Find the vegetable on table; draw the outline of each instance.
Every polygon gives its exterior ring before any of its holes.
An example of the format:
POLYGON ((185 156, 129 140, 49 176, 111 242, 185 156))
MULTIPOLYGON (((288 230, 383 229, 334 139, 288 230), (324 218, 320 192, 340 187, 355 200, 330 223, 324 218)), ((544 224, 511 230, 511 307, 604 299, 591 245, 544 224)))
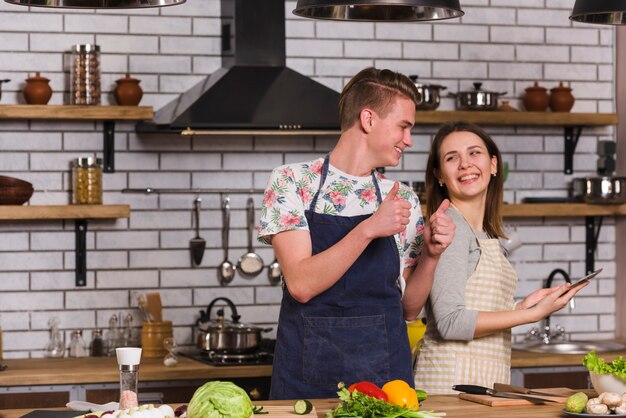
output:
POLYGON ((404 407, 415 411, 419 410, 419 403, 416 391, 403 380, 394 380, 385 384, 382 389, 387 394, 389 403, 404 407))
POLYGON ((371 396, 377 399, 388 401, 388 395, 375 384, 371 382, 367 381, 361 381, 353 384, 349 386, 348 391, 352 392, 355 390, 365 395, 371 396))
POLYGON ((311 413, 313 407, 311 402, 307 400, 303 399, 299 400, 297 400, 294 404, 294 412, 299 415, 305 415, 311 413))
POLYGON ((445 413, 438 413, 431 411, 418 411, 410 409, 368 396, 363 394, 357 390, 351 392, 340 383, 340 388, 337 394, 342 402, 334 409, 326 413, 326 418, 396 418, 400 417, 411 418, 432 418, 445 416, 445 413))
POLYGON ((253 413, 253 405, 247 393, 243 389, 231 382, 217 381, 210 381, 197 389, 188 405, 187 414, 187 418, 250 418, 253 413))
POLYGON ((567 398, 565 405, 566 411, 576 413, 580 413, 584 411, 588 400, 588 396, 583 392, 579 392, 567 398))
POLYGON ((597 374, 612 374, 623 379, 626 379, 626 361, 620 355, 610 363, 606 363, 603 358, 598 358, 595 351, 591 351, 583 358, 583 364, 588 370, 597 374))

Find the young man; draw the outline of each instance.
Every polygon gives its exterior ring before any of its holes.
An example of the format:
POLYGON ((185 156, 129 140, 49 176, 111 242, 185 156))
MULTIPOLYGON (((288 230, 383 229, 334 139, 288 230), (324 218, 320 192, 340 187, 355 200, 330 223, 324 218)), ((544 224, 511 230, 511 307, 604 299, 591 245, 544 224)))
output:
POLYGON ((424 224, 418 199, 411 189, 386 179, 375 171, 375 167, 398 166, 404 150, 412 145, 411 129, 414 124, 417 90, 407 77, 389 70, 367 68, 356 75, 344 88, 339 103, 342 133, 334 149, 325 157, 313 161, 277 167, 273 172, 265 193, 258 238, 272 244, 284 275, 284 289, 278 328, 270 397, 276 399, 321 398, 335 396, 338 382, 352 383, 365 380, 381 385, 390 380, 401 379, 413 385, 411 358, 404 318, 413 320, 422 309, 432 285, 434 270, 439 257, 452 240, 455 226, 444 212, 447 202, 424 224))

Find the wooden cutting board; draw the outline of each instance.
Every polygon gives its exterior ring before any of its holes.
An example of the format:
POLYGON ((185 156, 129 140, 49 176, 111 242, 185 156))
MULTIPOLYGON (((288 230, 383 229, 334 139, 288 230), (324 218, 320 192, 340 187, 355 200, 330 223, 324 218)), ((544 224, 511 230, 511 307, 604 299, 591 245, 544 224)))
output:
POLYGON ((286 406, 272 405, 264 405, 262 410, 268 413, 266 414, 256 414, 252 416, 255 418, 286 418, 290 417, 294 418, 301 417, 311 417, 316 418, 317 416, 316 410, 314 405, 312 410, 309 414, 303 415, 299 415, 294 412, 293 405, 286 406))
MULTIPOLYGON (((458 398, 473 402, 494 407, 503 406, 530 405, 537 405, 530 401, 522 399, 513 399, 490 396, 491 395, 479 395, 460 393, 458 398)), ((579 391, 562 387, 564 388, 554 388, 536 389, 539 391, 561 395, 565 395, 569 396, 579 391)), ((548 398, 565 405, 566 397, 565 397, 552 397, 548 398)), ((533 395, 529 395, 543 398, 547 398, 546 396, 533 395)))

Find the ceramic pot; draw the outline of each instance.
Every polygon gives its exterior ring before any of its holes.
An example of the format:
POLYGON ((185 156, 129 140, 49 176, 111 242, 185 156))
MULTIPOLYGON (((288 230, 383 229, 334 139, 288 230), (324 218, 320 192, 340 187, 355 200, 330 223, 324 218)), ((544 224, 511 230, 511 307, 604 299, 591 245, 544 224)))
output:
POLYGON ((129 73, 127 73, 124 78, 116 80, 116 86, 113 93, 118 104, 124 106, 137 106, 141 100, 143 93, 143 89, 139 86, 140 80, 131 77, 129 73))
POLYGON ((574 104, 575 100, 574 96, 572 94, 572 89, 563 85, 563 82, 560 82, 558 87, 552 88, 550 98, 549 105, 550 109, 554 112, 569 112, 572 108, 574 104))
POLYGON ((25 99, 28 104, 39 105, 43 105, 47 104, 51 97, 53 92, 51 88, 48 84, 50 80, 44 77, 41 77, 38 71, 35 76, 26 79, 26 84, 23 90, 23 94, 25 99))
POLYGON ((546 88, 539 86, 538 82, 535 82, 534 85, 525 89, 525 93, 523 97, 523 101, 524 107, 527 111, 533 111, 542 112, 547 110, 550 102, 550 97, 547 92, 546 88))

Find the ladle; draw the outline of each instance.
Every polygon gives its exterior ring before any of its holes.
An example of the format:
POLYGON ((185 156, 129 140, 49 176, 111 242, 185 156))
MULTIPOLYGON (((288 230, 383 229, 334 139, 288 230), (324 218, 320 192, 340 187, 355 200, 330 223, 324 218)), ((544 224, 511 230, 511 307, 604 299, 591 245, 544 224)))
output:
POLYGON ((268 266, 268 278, 270 282, 270 284, 275 285, 277 285, 281 280, 282 276, 282 272, 281 267, 279 263, 276 258, 275 258, 273 262, 268 266))
POLYGON ((243 255, 239 258, 237 268, 242 276, 250 278, 258 275, 262 270, 264 266, 264 262, 260 256, 254 252, 253 243, 253 231, 255 226, 254 213, 255 209, 254 204, 254 199, 250 196, 247 201, 247 226, 248 246, 247 253, 243 255))
POLYGON ((221 285, 223 286, 229 284, 234 279, 236 267, 228 260, 229 236, 230 210, 230 197, 225 197, 222 203, 223 218, 222 239, 224 254, 224 260, 218 268, 218 273, 221 285))

